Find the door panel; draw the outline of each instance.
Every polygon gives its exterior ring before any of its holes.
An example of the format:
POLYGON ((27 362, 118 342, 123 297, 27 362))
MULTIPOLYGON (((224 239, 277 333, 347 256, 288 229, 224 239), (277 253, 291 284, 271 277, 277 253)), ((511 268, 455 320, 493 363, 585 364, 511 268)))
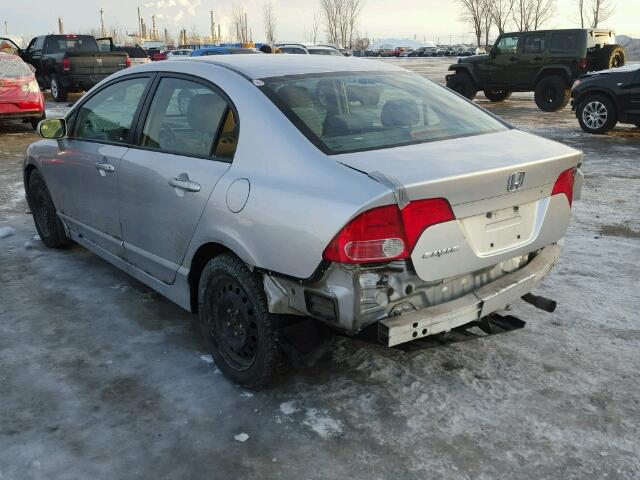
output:
POLYGON ((117 176, 121 161, 128 149, 127 145, 135 116, 141 104, 150 80, 148 76, 127 79, 105 87, 83 102, 70 118, 75 119, 70 126, 70 138, 64 141, 65 150, 57 159, 50 170, 54 173, 54 182, 58 188, 62 213, 72 229, 111 253, 123 257, 124 253, 118 210, 118 187, 117 176))
POLYGON ((501 37, 495 49, 495 54, 490 63, 492 67, 490 76, 489 83, 495 85, 513 84, 512 71, 511 67, 516 66, 519 60, 518 45, 519 35, 509 35, 501 37))
POLYGON ((546 39, 546 34, 532 34, 524 37, 522 44, 522 50, 518 57, 518 68, 514 69, 515 76, 513 81, 519 85, 533 85, 535 81, 537 74, 545 61, 546 39))
POLYGON ((203 211, 218 180, 231 165, 222 155, 232 156, 233 152, 221 148, 220 136, 229 144, 227 136, 220 134, 226 130, 231 109, 222 96, 203 84, 184 79, 167 76, 160 80, 140 134, 140 148, 130 149, 123 158, 119 171, 119 206, 126 261, 165 283, 172 284, 203 211))

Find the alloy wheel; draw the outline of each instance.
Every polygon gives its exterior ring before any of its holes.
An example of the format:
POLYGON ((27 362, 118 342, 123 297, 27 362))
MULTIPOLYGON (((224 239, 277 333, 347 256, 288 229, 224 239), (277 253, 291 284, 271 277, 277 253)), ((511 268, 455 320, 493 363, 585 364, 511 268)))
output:
POLYGON ((584 108, 582 114, 582 119, 584 123, 589 129, 596 130, 601 128, 606 123, 608 116, 607 107, 599 101, 595 100, 588 103, 584 108))

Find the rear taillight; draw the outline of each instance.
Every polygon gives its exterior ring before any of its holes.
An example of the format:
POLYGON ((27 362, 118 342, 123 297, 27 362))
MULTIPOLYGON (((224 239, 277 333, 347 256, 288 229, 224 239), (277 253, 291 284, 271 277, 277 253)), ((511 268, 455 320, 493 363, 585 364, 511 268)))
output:
POLYGON ((587 69, 588 64, 587 62, 587 58, 583 58, 579 60, 579 65, 581 69, 587 69))
POLYGON ((132 66, 131 60, 129 56, 127 56, 125 60, 125 66, 126 68, 131 67, 131 64, 132 66))
POLYGON ((342 263, 369 263, 390 261, 409 257, 418 240, 424 231, 429 227, 455 218, 447 200, 439 198, 411 202, 401 211, 396 204, 375 208, 362 213, 356 217, 341 230, 326 248, 323 254, 325 260, 342 263))
POLYGON ((573 195, 573 190, 576 168, 571 168, 561 173, 555 183, 551 195, 565 194, 568 200, 570 206, 572 205, 573 195))
POLYGON ((63 58, 63 71, 70 71, 71 69, 71 62, 69 58, 63 58))

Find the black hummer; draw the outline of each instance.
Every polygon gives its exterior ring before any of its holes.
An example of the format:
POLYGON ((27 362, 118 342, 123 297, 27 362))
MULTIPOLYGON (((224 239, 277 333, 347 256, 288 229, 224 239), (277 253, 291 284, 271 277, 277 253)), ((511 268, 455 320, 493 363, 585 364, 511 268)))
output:
POLYGON ((116 52, 111 39, 107 38, 97 39, 89 35, 45 35, 33 38, 26 49, 22 50, 16 47, 24 61, 32 65, 36 70, 36 77, 41 88, 50 88, 54 100, 60 102, 66 101, 68 92, 79 91, 86 91, 111 74, 130 66, 130 61, 126 52, 116 52))
POLYGON ((447 86, 468 98, 473 99, 479 90, 483 90, 486 97, 491 101, 496 102, 505 100, 515 91, 534 91, 536 104, 541 110, 551 112, 561 110, 569 103, 572 82, 587 72, 619 67, 625 64, 625 50, 615 42, 615 33, 608 30, 580 29, 507 33, 500 35, 489 54, 463 58, 449 68, 454 74, 447 76, 447 86))

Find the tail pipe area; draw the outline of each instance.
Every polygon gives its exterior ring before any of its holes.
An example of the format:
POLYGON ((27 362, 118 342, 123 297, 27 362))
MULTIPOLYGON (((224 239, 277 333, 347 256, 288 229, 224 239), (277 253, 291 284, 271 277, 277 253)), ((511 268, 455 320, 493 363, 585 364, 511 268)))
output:
POLYGON ((530 293, 528 293, 521 297, 524 301, 544 311, 551 313, 555 311, 557 306, 557 302, 542 296, 538 296, 530 293))

